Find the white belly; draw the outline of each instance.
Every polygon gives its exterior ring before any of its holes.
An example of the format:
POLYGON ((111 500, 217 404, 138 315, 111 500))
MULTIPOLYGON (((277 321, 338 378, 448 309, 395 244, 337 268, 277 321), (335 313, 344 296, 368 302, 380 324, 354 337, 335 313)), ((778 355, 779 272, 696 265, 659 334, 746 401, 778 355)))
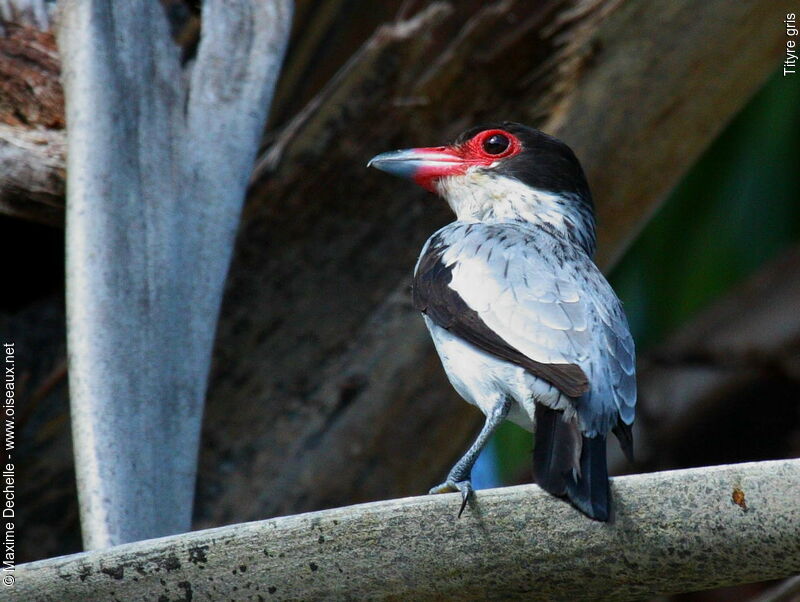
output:
POLYGON ((569 409, 573 405, 569 399, 548 383, 532 375, 521 367, 484 352, 433 323, 427 316, 423 315, 449 380, 458 393, 468 402, 478 407, 484 414, 488 414, 497 403, 507 396, 514 401, 507 419, 530 431, 534 430, 534 401, 556 409, 569 409))

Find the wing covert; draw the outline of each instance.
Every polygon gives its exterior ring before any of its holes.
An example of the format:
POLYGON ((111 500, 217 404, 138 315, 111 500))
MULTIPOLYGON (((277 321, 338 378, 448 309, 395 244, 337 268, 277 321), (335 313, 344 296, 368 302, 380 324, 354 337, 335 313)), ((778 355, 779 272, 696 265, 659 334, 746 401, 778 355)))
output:
MULTIPOLYGON (((500 257, 500 274, 492 269, 493 244, 486 244, 484 249, 477 249, 473 257, 477 261, 448 261, 444 256, 454 249, 434 235, 424 250, 416 269, 413 287, 413 297, 415 308, 424 313, 438 325, 449 330, 482 350, 523 367, 533 374, 552 384, 569 396, 577 397, 589 391, 588 379, 581 366, 566 360, 564 354, 543 344, 528 344, 522 349, 509 340, 510 328, 526 329, 532 309, 525 306, 530 300, 517 298, 515 289, 509 283, 519 269, 513 260, 500 257), (475 284, 465 295, 453 285, 466 279, 475 284), (502 325, 495 317, 499 315, 504 316, 502 325)), ((556 325, 553 331, 564 334, 573 322, 568 312, 549 308, 536 315, 542 323, 556 325)), ((581 324, 580 318, 575 315, 575 320, 581 324)))
POLYGON ((547 236, 533 236, 528 228, 507 223, 496 224, 455 222, 436 233, 428 242, 415 270, 413 293, 415 307, 436 323, 487 352, 523 367, 533 374, 551 383, 568 396, 578 398, 578 412, 587 431, 608 431, 619 418, 626 425, 633 421, 636 397, 634 344, 619 301, 608 283, 588 257, 579 254, 565 259, 558 254, 570 251, 549 240, 547 236))

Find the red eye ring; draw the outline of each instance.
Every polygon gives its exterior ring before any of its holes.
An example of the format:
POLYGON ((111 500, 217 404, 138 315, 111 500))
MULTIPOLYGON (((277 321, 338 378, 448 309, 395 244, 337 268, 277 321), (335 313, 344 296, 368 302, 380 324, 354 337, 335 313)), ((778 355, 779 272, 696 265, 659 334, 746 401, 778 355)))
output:
POLYGON ((521 150, 522 146, 518 138, 512 134, 504 130, 498 129, 491 129, 482 131, 476 135, 465 144, 465 150, 468 155, 480 159, 482 164, 487 161, 490 163, 503 158, 518 154, 521 150), (507 143, 504 148, 503 143, 507 143))

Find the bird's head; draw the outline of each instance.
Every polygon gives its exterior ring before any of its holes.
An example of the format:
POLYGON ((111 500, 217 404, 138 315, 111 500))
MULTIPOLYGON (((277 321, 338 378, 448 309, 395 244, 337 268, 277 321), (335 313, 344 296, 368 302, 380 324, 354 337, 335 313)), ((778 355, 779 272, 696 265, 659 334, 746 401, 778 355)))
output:
POLYGON ((594 216, 592 199, 584 173, 573 151, 563 142, 536 129, 512 121, 473 127, 459 135, 453 143, 446 146, 406 149, 387 152, 375 156, 367 165, 392 174, 411 179, 424 188, 442 196, 461 220, 491 221, 496 220, 520 220, 536 223, 549 223, 576 239, 590 255, 594 252, 594 216))

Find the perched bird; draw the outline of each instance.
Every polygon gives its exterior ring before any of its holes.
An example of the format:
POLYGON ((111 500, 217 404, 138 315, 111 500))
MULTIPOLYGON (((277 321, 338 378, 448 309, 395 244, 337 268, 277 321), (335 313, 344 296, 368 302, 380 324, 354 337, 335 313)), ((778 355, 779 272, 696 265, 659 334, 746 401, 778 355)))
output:
POLYGON ((593 202, 583 170, 570 148, 554 137, 518 123, 508 122, 471 128, 447 146, 392 151, 375 156, 368 164, 385 172, 412 179, 422 187, 443 197, 455 214, 457 220, 434 233, 426 242, 415 268, 412 293, 414 305, 422 313, 451 384, 466 401, 480 408, 487 420, 474 443, 433 493, 462 492, 461 514, 472 492, 471 470, 479 454, 498 425, 506 418, 535 433, 533 459, 536 482, 555 496, 566 496, 578 509, 596 520, 607 521, 610 510, 605 437, 613 430, 628 458, 632 459, 632 435, 636 398, 634 343, 620 301, 592 259, 596 244, 593 202))

